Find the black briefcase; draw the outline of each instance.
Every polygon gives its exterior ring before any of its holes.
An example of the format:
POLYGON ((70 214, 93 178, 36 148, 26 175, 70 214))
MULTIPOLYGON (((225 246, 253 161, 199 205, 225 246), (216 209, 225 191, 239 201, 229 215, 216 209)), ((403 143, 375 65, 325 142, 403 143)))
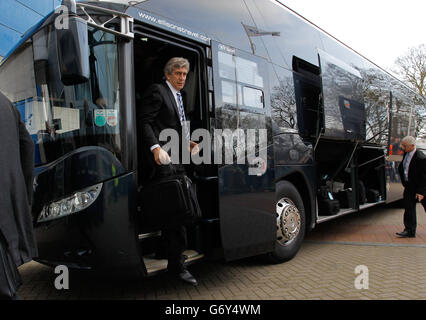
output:
POLYGON ((346 190, 342 190, 335 194, 334 195, 335 198, 339 201, 341 209, 342 208, 350 208, 352 207, 352 203, 353 195, 352 189, 344 189, 346 190))
POLYGON ((340 204, 338 200, 324 199, 319 199, 318 202, 318 211, 320 216, 327 216, 334 215, 338 213, 340 209, 340 204))
POLYGON ((328 186, 320 186, 318 193, 318 207, 319 215, 324 216, 334 215, 338 213, 340 209, 340 204, 338 200, 334 199, 328 186))
POLYGON ((367 200, 369 203, 373 203, 381 201, 380 200, 380 194, 378 190, 372 189, 368 189, 366 194, 367 200))
POLYGON ((181 225, 186 225, 195 223, 201 216, 201 211, 197 199, 195 187, 190 179, 185 175, 177 175, 173 176, 165 177, 147 184, 141 189, 141 205, 143 221, 145 227, 164 229, 170 228, 181 225))

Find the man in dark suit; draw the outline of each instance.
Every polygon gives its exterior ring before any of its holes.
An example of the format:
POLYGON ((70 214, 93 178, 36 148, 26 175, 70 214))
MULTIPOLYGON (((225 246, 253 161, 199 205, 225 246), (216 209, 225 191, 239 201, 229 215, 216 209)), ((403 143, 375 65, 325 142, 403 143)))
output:
POLYGON ((414 238, 416 234, 417 221, 416 212, 416 203, 423 200, 426 193, 426 156, 422 151, 416 150, 415 143, 415 138, 408 136, 401 141, 401 147, 404 152, 403 160, 398 167, 399 172, 404 189, 403 199, 405 212, 404 213, 404 222, 405 228, 403 232, 398 232, 397 235, 401 237, 405 237, 414 238))
MULTIPOLYGON (((183 89, 189 69, 189 62, 183 58, 171 58, 164 68, 165 82, 148 87, 137 108, 138 138, 139 148, 142 157, 141 169, 142 181, 150 181, 163 178, 174 174, 169 164, 171 160, 170 156, 162 147, 165 143, 158 138, 163 130, 171 129, 179 135, 179 144, 171 147, 180 151, 194 154, 198 152, 198 145, 190 140, 189 129, 187 125, 182 95, 180 91, 183 89)), ((193 285, 197 285, 196 279, 190 274, 185 265, 183 253, 187 245, 186 230, 184 226, 162 229, 162 236, 166 243, 169 272, 176 275, 182 280, 193 285)), ((176 174, 185 174, 185 168, 182 162, 182 153, 178 159, 173 159, 173 166, 176 174)))
POLYGON ((29 261, 38 254, 33 230, 31 212, 34 160, 34 145, 21 119, 18 111, 4 95, 0 92, 0 194, 0 299, 17 299, 16 292, 21 284, 21 280, 17 267, 29 261))

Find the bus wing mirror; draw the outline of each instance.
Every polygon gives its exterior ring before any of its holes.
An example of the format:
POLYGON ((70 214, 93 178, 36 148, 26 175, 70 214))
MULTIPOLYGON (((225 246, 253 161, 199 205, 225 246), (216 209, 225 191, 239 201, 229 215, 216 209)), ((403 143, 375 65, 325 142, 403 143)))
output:
POLYGON ((61 80, 65 86, 81 84, 88 81, 90 77, 89 57, 88 28, 87 22, 83 19, 77 16, 70 16, 69 19, 67 28, 61 29, 56 29, 58 60, 61 80))

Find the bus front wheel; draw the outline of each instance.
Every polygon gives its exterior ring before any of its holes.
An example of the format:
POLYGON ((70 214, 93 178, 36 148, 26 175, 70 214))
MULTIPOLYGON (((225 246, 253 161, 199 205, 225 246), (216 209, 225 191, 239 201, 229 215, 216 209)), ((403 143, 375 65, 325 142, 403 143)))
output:
POLYGON ((297 253, 301 246, 305 232, 305 212, 302 199, 296 187, 291 183, 287 181, 282 181, 277 184, 276 223, 277 237, 274 251, 267 255, 269 261, 273 263, 281 263, 292 259, 297 253))

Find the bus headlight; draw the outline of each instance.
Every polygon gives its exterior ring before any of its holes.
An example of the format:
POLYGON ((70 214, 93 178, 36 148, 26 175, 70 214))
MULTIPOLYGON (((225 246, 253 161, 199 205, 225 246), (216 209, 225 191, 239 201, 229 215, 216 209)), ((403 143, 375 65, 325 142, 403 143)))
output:
POLYGON ((98 184, 80 191, 71 196, 44 206, 38 218, 37 222, 44 222, 64 217, 65 216, 73 214, 83 210, 90 206, 98 197, 102 188, 102 183, 98 184))

